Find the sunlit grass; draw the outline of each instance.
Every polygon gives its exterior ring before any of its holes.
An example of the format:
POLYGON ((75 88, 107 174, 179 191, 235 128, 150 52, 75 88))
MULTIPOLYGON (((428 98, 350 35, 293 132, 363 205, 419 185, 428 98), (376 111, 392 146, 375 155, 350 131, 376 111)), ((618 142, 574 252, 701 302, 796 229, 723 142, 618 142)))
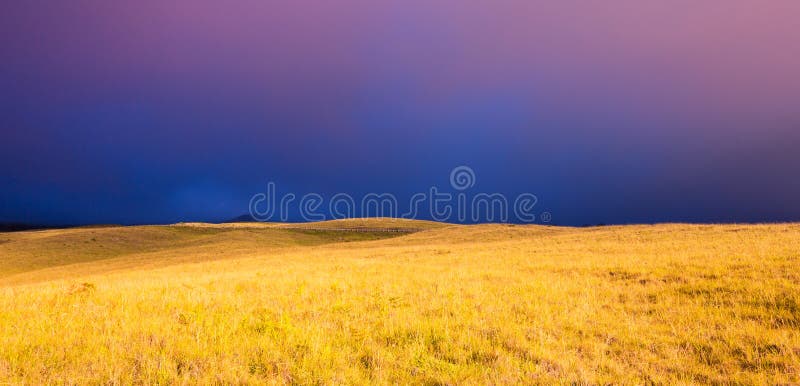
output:
POLYGON ((381 235, 346 236, 336 232, 253 230, 219 231, 160 228, 108 228, 98 240, 112 237, 121 229, 144 238, 173 237, 162 245, 136 246, 105 259, 96 251, 86 260, 80 241, 93 236, 85 230, 8 234, 0 234, 0 258, 10 261, 43 246, 56 249, 65 237, 77 244, 54 253, 56 267, 4 267, 0 291, 0 379, 12 383, 288 383, 427 384, 614 383, 800 382, 800 225, 670 225, 590 228, 585 229, 488 225, 447 227, 380 240, 381 235), (62 265, 71 253, 79 257, 80 264, 62 265))

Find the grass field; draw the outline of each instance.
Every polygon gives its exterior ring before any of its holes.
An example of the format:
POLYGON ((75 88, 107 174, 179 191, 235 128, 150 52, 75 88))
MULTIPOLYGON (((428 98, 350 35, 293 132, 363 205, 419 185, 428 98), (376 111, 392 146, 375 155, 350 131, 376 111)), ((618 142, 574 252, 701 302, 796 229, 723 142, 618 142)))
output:
POLYGON ((692 225, 676 224, 582 228, 497 225, 456 226, 424 222, 372 219, 294 227, 278 224, 181 224, 170 226, 108 227, 0 233, 0 383, 21 384, 153 383, 392 384, 711 383, 775 384, 800 382, 800 224, 750 225, 692 225), (340 228, 402 228, 415 233, 351 232, 340 228))

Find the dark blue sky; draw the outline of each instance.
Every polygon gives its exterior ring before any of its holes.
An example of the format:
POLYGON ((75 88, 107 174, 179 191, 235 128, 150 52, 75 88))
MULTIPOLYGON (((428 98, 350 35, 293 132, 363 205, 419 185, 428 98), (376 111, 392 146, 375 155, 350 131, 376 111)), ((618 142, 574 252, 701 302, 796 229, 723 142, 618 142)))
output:
POLYGON ((391 192, 404 199, 433 185, 448 187, 450 169, 468 164, 478 176, 474 191, 537 194, 539 210, 551 212, 556 224, 576 224, 682 221, 800 221, 800 26, 800 2, 729 0, 644 2, 631 0, 543 2, 524 0, 374 2, 364 0, 324 1, 121 1, 5 1, 0 13, 0 221, 38 223, 156 223, 186 220, 221 220, 247 213, 249 198, 274 180, 280 191, 319 194, 391 192))

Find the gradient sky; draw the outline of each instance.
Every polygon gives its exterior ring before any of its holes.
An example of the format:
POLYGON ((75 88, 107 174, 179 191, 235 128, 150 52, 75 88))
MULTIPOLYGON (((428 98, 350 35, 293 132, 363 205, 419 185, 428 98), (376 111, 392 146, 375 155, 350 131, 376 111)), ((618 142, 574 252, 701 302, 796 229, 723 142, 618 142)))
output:
POLYGON ((526 0, 282 1, 43 1, 3 1, 0 16, 0 221, 39 223, 142 223, 227 219, 246 213, 249 198, 273 180, 280 191, 334 193, 392 192, 403 198, 432 185, 447 186, 449 171, 457 165, 470 165, 477 173, 476 191, 537 194, 539 209, 551 212, 555 224, 577 224, 679 221, 800 221, 800 2, 795 0, 543 1, 526 0))

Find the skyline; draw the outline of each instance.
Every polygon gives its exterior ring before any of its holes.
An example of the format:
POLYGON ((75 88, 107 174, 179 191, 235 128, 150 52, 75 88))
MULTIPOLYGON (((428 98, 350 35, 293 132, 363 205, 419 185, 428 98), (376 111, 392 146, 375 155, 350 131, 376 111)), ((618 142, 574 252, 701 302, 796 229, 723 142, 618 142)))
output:
POLYGON ((476 190, 510 195, 531 192, 558 225, 670 222, 767 222, 800 220, 800 75, 799 3, 792 1, 675 1, 668 4, 619 0, 601 3, 513 1, 436 1, 376 2, 348 0, 334 3, 309 1, 243 1, 227 4, 205 1, 113 3, 98 1, 56 2, 17 2, 0 5, 0 85, 0 222, 51 224, 123 223, 128 224, 227 220, 247 213, 250 199, 272 181, 286 191, 324 195, 390 193, 405 201, 416 192, 434 185, 446 186, 451 169, 466 164, 477 172, 476 190))

